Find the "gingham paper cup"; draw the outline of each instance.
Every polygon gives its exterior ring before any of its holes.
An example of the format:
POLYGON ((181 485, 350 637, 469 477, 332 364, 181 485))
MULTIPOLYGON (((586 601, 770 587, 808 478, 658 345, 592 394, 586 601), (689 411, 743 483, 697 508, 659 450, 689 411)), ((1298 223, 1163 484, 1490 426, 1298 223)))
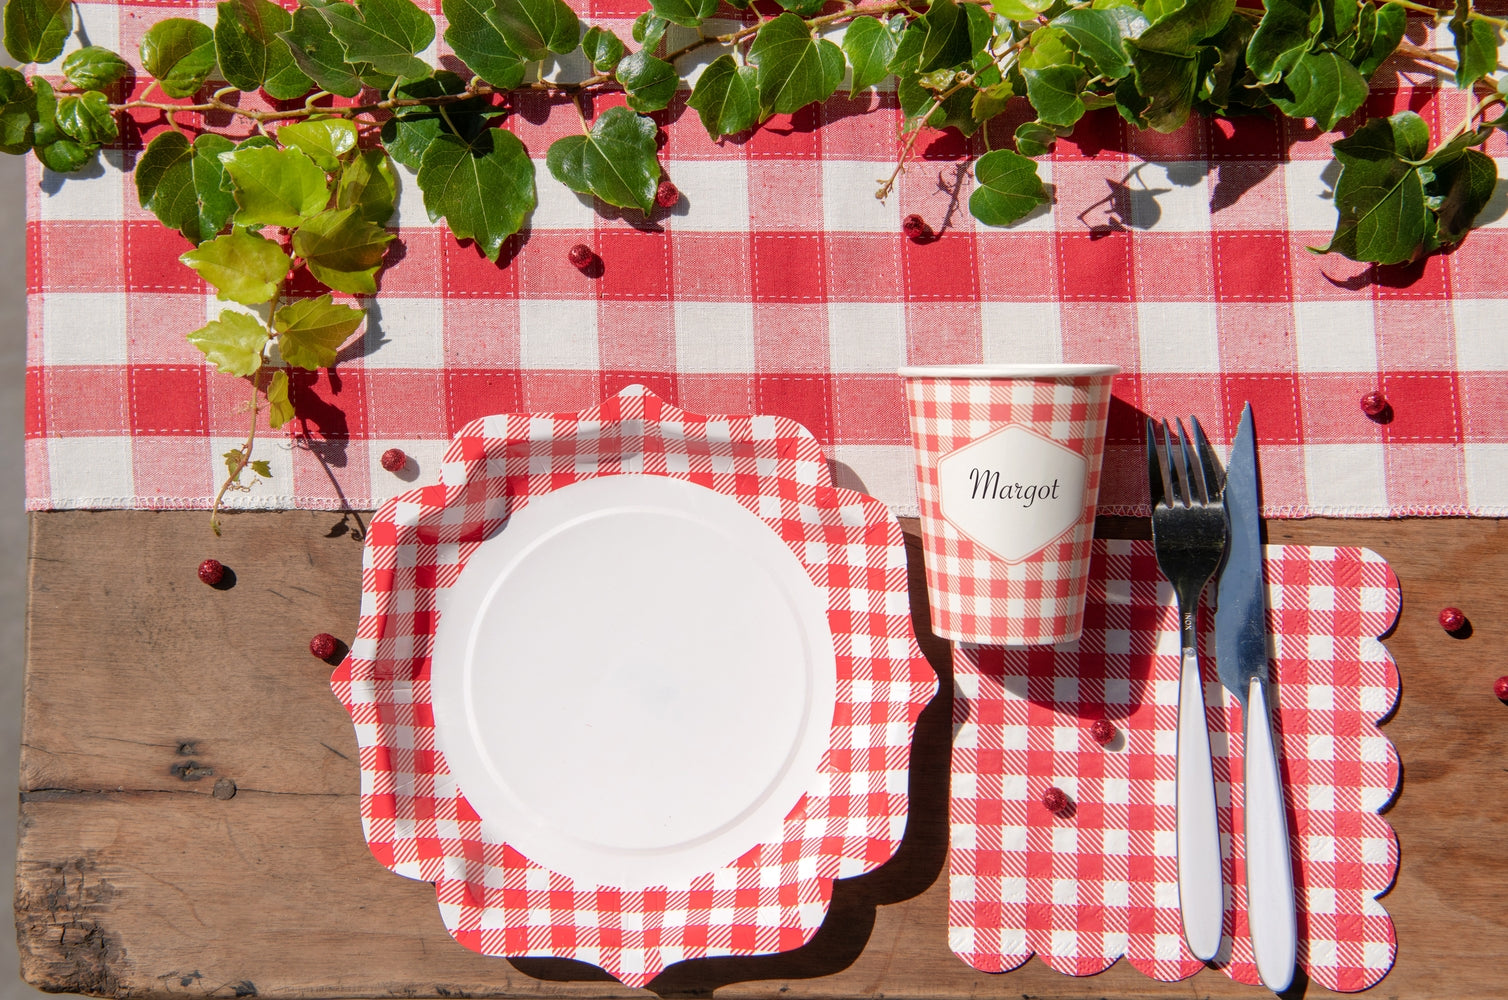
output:
POLYGON ((1110 365, 1064 364, 1023 366, 989 365, 903 368, 916 463, 927 584, 933 632, 956 641, 998 645, 1054 644, 1078 639, 1082 628, 1092 536, 1112 382, 1120 368, 1110 365))

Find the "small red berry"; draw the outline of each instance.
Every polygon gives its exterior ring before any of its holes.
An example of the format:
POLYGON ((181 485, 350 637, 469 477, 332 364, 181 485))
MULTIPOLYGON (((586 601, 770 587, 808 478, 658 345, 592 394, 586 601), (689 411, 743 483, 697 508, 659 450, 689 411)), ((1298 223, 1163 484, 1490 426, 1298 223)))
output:
POLYGON ((218 561, 214 559, 206 559, 198 566, 198 575, 202 582, 211 586, 215 586, 221 583, 225 575, 225 567, 218 561))
POLYGON ((1114 740, 1116 735, 1116 727, 1107 720, 1101 719, 1093 723, 1089 730, 1093 739, 1102 746, 1106 746, 1114 740))
POLYGON ((1041 798, 1042 805, 1050 812, 1058 814, 1067 809, 1069 803, 1068 796, 1059 788, 1054 786, 1046 789, 1041 798))
POLYGON ((382 468, 387 471, 396 473, 404 468, 407 463, 407 456, 400 448, 390 448, 383 452, 380 460, 382 468))
POLYGON ((1372 391, 1361 397, 1360 402, 1361 409, 1368 417, 1377 417, 1382 415, 1388 408, 1387 398, 1379 391, 1372 391))
POLYGON ((923 241, 931 238, 933 233, 930 227, 920 215, 910 213, 903 221, 903 230, 906 236, 914 241, 923 241))
POLYGON ((596 259, 596 255, 593 250, 584 244, 578 243, 571 247, 568 256, 570 263, 577 268, 583 270, 589 267, 596 259))
POLYGON ((676 185, 668 180, 663 180, 659 183, 656 195, 656 201, 659 206, 665 208, 670 208, 674 206, 680 201, 681 195, 676 185))
POLYGON ((313 637, 308 645, 312 656, 322 660, 327 659, 335 653, 337 645, 336 639, 328 633, 320 633, 313 637))
POLYGON ((1461 610, 1455 607, 1446 607, 1440 611, 1438 618, 1440 626, 1448 632, 1455 632, 1460 630, 1467 624, 1467 618, 1461 610))
POLYGON ((1499 699, 1504 701, 1508 701, 1508 676, 1502 676, 1497 679, 1494 684, 1494 692, 1499 699))

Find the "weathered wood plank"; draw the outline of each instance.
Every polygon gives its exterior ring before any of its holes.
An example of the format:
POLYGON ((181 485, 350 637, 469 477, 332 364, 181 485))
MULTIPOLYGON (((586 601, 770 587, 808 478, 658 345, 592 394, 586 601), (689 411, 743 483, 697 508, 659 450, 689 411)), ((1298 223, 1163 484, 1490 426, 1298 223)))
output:
MULTIPOLYGON (((394 876, 371 859, 359 833, 354 735, 326 684, 330 668, 308 656, 307 639, 318 630, 349 636, 358 611, 360 546, 334 529, 341 516, 314 512, 236 515, 217 541, 198 512, 34 515, 16 911, 24 975, 42 988, 116 996, 257 995, 289 998, 471 995, 596 997, 633 995, 591 967, 561 961, 484 959, 452 943, 439 920, 431 887, 394 876), (199 560, 212 554, 236 571, 232 589, 211 591, 193 575, 199 560)), ((1508 710, 1491 695, 1491 680, 1504 671, 1508 532, 1500 521, 1273 522, 1268 540, 1369 545, 1388 558, 1404 584, 1404 615, 1387 642, 1403 673, 1403 702, 1385 728, 1405 763, 1404 792, 1388 814, 1403 847, 1398 885, 1383 899, 1399 930, 1399 964, 1373 992, 1387 997, 1502 997, 1508 987, 1498 948, 1508 921, 1497 887, 1508 795, 1500 754, 1508 710), (1471 637, 1453 640, 1434 623, 1445 603, 1461 605, 1474 623, 1471 637)), ((912 777, 913 821, 901 855, 878 872, 837 886, 830 918, 809 946, 787 955, 705 960, 672 967, 653 986, 661 995, 800 996, 1261 997, 1267 993, 1207 972, 1184 984, 1157 984, 1121 963, 1101 976, 1072 980, 1033 962, 1017 972, 989 977, 963 966, 946 948, 946 864, 948 709, 947 683, 920 725, 912 777)), ((947 681, 947 646, 924 634, 924 649, 947 681)), ((1141 524, 1113 521, 1102 532, 1137 535, 1141 524)), ((913 592, 924 629, 919 572, 913 572, 913 592)))

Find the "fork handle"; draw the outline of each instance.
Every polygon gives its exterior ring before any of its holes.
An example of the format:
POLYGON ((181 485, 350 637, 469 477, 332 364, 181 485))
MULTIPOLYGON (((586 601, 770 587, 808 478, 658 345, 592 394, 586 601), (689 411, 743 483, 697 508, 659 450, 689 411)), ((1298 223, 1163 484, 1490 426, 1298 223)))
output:
POLYGON ((1295 899, 1284 796, 1271 725, 1267 685, 1261 677, 1251 678, 1245 716, 1245 836, 1248 916, 1256 966, 1264 985, 1277 994, 1291 986, 1295 968, 1297 941, 1295 899))
POLYGON ((1223 921, 1223 875, 1204 691, 1196 649, 1187 644, 1183 647, 1178 716, 1177 765, 1177 850, 1179 894, 1185 939, 1192 954, 1201 961, 1212 961, 1221 945, 1223 921))

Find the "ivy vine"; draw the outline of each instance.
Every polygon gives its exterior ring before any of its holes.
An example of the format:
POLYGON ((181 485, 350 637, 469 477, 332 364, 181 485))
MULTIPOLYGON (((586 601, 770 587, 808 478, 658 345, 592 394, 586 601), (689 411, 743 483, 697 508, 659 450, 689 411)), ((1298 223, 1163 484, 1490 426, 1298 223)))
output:
MULTIPOLYGON (((35 155, 53 172, 78 172, 119 135, 122 114, 155 109, 167 122, 137 159, 134 178, 141 205, 195 246, 180 258, 235 308, 187 335, 218 370, 251 383, 251 428, 243 445, 225 454, 227 477, 214 502, 213 528, 223 496, 271 474, 252 454, 258 415, 265 406, 273 429, 293 419, 287 368, 327 368, 364 316, 329 293, 290 300, 287 283, 301 271, 334 292, 371 297, 384 262, 396 192, 392 160, 414 171, 428 216, 497 261, 506 240, 524 226, 537 201, 534 160, 506 123, 519 93, 532 90, 577 101, 582 130, 552 143, 543 159, 554 181, 613 206, 649 214, 663 196, 655 114, 683 90, 712 142, 833 97, 848 76, 853 94, 893 79, 903 116, 898 161, 876 196, 888 196, 926 127, 975 134, 1021 99, 1033 112, 1003 148, 989 148, 972 163, 971 214, 986 226, 1009 226, 1049 199, 1035 164, 1091 110, 1112 108, 1133 127, 1169 133, 1199 115, 1279 114, 1332 130, 1363 108, 1378 68, 1395 50, 1448 70, 1474 100, 1461 123, 1437 137, 1412 110, 1364 121, 1335 143, 1337 228, 1322 252, 1385 265, 1411 261, 1464 238, 1493 193, 1496 165, 1481 148, 1508 120, 1497 52, 1505 23, 1460 0, 1444 11, 1408 0, 1268 0, 1258 9, 1227 0, 760 0, 726 0, 718 22, 719 0, 651 0, 625 40, 602 26, 584 25, 564 0, 442 0, 445 42, 467 72, 450 72, 420 58, 436 39, 436 20, 409 0, 300 0, 293 10, 267 0, 224 0, 213 25, 175 16, 153 23, 139 46, 139 71, 151 80, 137 98, 124 97, 138 67, 99 45, 75 47, 62 59, 62 85, 0 66, 0 152, 35 155), (1403 39, 1410 10, 1448 24, 1455 58, 1422 49, 1403 39), (546 79, 542 66, 579 51, 591 71, 579 80, 546 79), (238 138, 182 123, 188 112, 244 123, 238 138), (619 91, 627 101, 590 118, 588 96, 619 91), (281 105, 242 100, 258 90, 281 105)), ((8 0, 4 8, 5 49, 21 64, 48 63, 64 54, 75 31, 71 0, 8 0)))

